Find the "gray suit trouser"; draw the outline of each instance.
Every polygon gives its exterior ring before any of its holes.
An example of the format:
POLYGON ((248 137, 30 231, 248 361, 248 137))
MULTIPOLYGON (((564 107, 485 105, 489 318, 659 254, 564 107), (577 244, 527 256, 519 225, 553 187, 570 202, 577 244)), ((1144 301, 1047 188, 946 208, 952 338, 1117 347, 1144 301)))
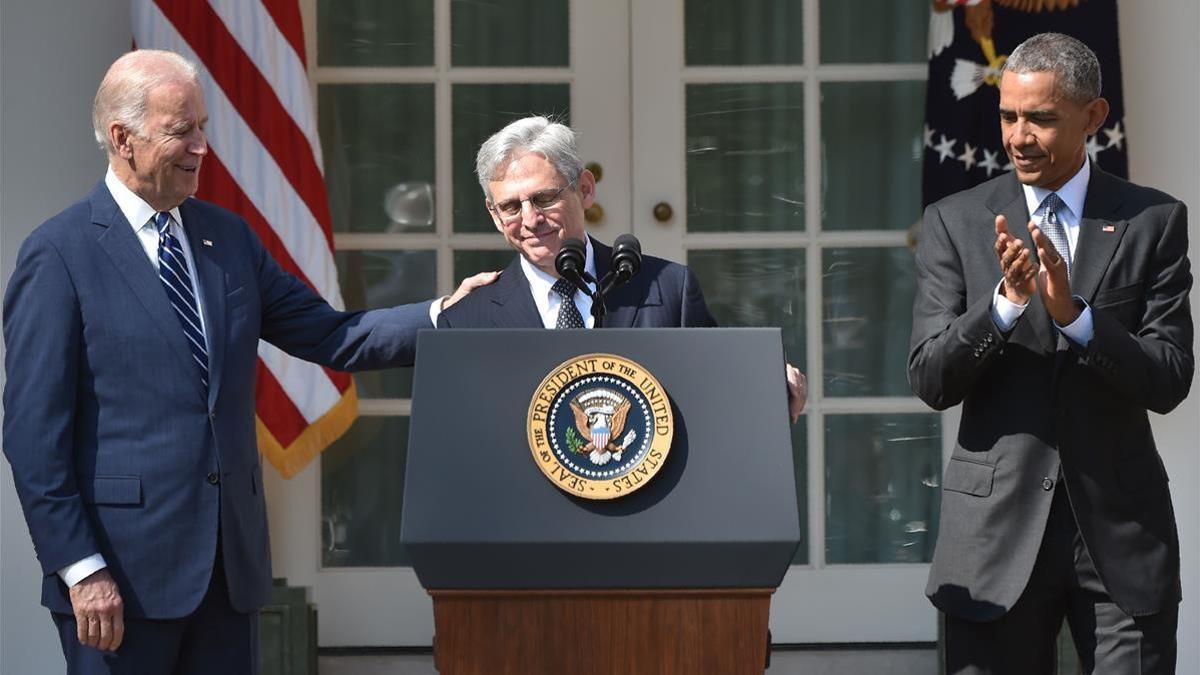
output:
POLYGON ((1119 608, 1106 591, 1076 525, 1065 489, 1059 480, 1039 553, 1027 587, 1011 610, 995 622, 977 622, 945 616, 946 672, 951 675, 1055 675, 1057 635, 1064 619, 1068 622, 1084 674, 1159 675, 1175 673, 1178 607, 1147 616, 1132 617, 1119 608))

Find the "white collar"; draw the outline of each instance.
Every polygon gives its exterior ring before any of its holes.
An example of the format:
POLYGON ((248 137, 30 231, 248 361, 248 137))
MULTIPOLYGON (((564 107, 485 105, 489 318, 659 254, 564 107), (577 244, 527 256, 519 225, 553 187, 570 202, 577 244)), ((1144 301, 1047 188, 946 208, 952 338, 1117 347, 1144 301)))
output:
POLYGON ((1032 218, 1046 197, 1052 192, 1056 192, 1068 209, 1073 217, 1074 222, 1078 222, 1082 217, 1082 212, 1090 178, 1090 161, 1086 159, 1078 172, 1059 189, 1054 191, 1043 188, 1026 185, 1022 185, 1029 213, 1032 218))
MULTIPOLYGON (((524 256, 520 254, 519 258, 523 272, 529 283, 534 300, 540 314, 544 316, 547 312, 549 307, 551 288, 558 279, 529 262, 524 256)), ((584 237, 586 250, 585 261, 585 270, 594 278, 596 274, 593 247, 589 237, 584 237)))
MULTIPOLYGON (((140 197, 131 190, 118 178, 110 164, 105 176, 105 183, 118 207, 136 233, 150 222, 156 215, 157 211, 140 197)), ((176 223, 182 228, 182 222, 179 207, 170 209, 170 214, 176 223)))

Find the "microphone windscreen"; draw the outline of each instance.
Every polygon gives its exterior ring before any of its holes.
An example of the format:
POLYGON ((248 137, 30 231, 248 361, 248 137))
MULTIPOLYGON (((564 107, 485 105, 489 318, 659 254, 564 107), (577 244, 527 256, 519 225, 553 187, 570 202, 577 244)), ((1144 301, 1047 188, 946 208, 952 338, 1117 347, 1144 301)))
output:
POLYGON ((614 251, 630 249, 634 250, 640 257, 641 251, 640 241, 632 234, 625 233, 618 236, 614 242, 614 251))
POLYGON ((642 260, 640 242, 631 234, 623 234, 618 236, 614 242, 612 258, 612 268, 622 275, 623 282, 640 271, 642 260))
POLYGON ((559 275, 569 278, 582 272, 585 267, 586 249, 584 243, 576 238, 568 238, 563 242, 559 251, 555 258, 555 268, 559 275))

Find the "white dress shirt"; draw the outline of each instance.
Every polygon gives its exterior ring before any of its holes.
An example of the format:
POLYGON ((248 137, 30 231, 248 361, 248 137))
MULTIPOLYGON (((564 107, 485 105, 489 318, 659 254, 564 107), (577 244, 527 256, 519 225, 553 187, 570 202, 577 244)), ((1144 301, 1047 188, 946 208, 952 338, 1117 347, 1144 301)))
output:
MULTIPOLYGON (((534 301, 545 328, 553 329, 556 325, 560 309, 563 303, 560 295, 551 289, 557 279, 534 265, 521 255, 520 263, 531 290, 534 301)), ((584 320, 586 328, 593 328, 595 320, 591 313, 592 303, 591 297, 577 289, 573 297, 573 301, 584 320)), ((586 254, 585 261, 585 270, 594 278, 596 274, 593 248, 589 238, 585 237, 586 254)), ((595 291, 594 285, 588 284, 595 291)))
MULTIPOLYGON (((157 213, 151 206, 134 193, 118 179, 110 166, 105 178, 105 183, 122 213, 131 225, 149 261, 157 273, 159 266, 158 250, 159 244, 159 235, 154 220, 157 213)), ((181 219, 179 207, 170 210, 171 222, 168 229, 180 242, 191 278, 192 290, 197 301, 199 315, 207 349, 210 342, 205 326, 204 302, 200 290, 198 275, 192 250, 181 219)))
MULTIPOLYGON (((1075 261, 1083 207, 1090 178, 1090 162, 1085 160, 1080 170, 1057 191, 1026 185, 1022 187, 1028 210, 1035 222, 1040 226, 1046 214, 1042 204, 1047 196, 1056 191, 1064 206, 1055 212, 1067 235, 1070 260, 1075 261)), ((1013 303, 1006 298, 1001 290, 1003 279, 997 285, 992 304, 992 317, 998 328, 1005 333, 1010 330, 1023 313, 1027 306, 1013 303)), ((1091 307, 1084 303, 1084 307, 1079 317, 1069 325, 1062 326, 1055 322, 1055 326, 1075 343, 1086 347, 1094 335, 1091 307)), ((1010 233, 1015 225, 1010 223, 1010 233)))

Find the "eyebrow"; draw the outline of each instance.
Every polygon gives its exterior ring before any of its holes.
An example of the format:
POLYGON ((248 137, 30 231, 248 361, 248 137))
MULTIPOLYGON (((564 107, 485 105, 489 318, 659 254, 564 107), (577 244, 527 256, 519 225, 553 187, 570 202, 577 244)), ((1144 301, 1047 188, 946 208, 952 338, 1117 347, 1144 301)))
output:
POLYGON ((515 197, 495 203, 497 205, 510 204, 508 203, 523 201, 534 198, 539 195, 560 190, 560 188, 551 187, 542 189, 529 194, 529 196, 524 199, 519 199, 515 197))
MULTIPOLYGON (((1053 116, 1059 114, 1052 110, 1042 109, 1026 110, 1023 114, 1027 117, 1046 116, 1053 116)), ((1016 111, 1010 108, 1000 107, 998 109, 998 113, 1002 115, 1017 115, 1016 111)))

